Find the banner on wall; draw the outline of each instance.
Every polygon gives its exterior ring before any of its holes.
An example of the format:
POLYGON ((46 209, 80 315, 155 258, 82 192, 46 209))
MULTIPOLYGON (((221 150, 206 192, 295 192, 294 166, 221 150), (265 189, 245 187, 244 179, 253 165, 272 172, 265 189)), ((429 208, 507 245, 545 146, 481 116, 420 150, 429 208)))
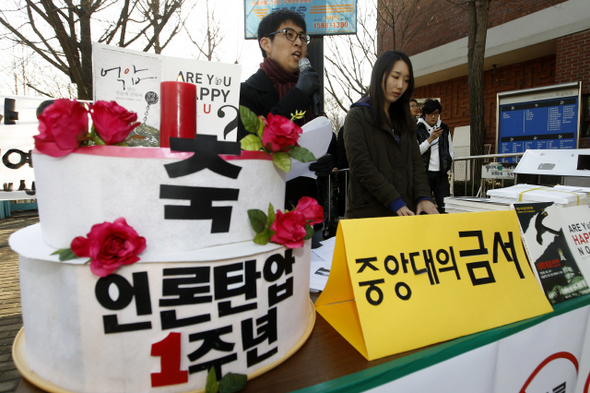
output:
POLYGON ((180 81, 195 84, 197 91, 197 134, 217 135, 219 141, 236 141, 239 110, 239 98, 241 69, 240 65, 171 57, 120 48, 97 43, 93 43, 93 76, 94 100, 114 101, 129 110, 138 114, 138 121, 143 124, 136 130, 140 133, 147 128, 152 130, 159 137, 161 96, 160 83, 164 81, 180 81))
POLYGON ((0 163, 0 191, 8 191, 9 186, 12 182, 12 192, 0 195, 4 199, 28 199, 33 197, 32 184, 34 180, 34 176, 30 153, 34 146, 33 136, 38 133, 38 122, 36 116, 37 107, 47 98, 42 98, 19 96, 0 96, 0 107, 2 111, 0 125, 0 155, 2 159, 0 163), (23 185, 30 193, 17 192, 23 185))
POLYGON ((551 312, 552 308, 532 272, 523 249, 518 221, 514 210, 482 213, 342 220, 339 224, 331 272, 324 291, 315 303, 317 311, 368 360, 372 360, 441 342, 551 312))

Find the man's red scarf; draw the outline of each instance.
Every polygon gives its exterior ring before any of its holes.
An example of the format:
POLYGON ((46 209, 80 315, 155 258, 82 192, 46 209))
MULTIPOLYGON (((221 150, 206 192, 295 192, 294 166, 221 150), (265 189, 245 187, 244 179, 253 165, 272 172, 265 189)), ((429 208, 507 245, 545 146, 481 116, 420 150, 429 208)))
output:
MULTIPOLYGON (((270 79, 275 89, 279 95, 279 99, 281 99, 286 95, 288 91, 295 87, 299 77, 300 72, 292 73, 288 72, 279 66, 277 62, 268 57, 266 57, 260 65, 260 67, 270 79)), ((311 106, 306 110, 305 117, 305 122, 309 122, 314 118, 311 106)))

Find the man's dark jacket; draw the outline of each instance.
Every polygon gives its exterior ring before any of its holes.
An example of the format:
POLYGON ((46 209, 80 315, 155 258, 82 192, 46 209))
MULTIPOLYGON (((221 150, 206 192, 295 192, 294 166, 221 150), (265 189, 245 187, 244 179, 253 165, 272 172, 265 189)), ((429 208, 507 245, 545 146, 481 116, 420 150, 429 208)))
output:
MULTIPOLYGON (((261 68, 241 84, 240 97, 240 105, 247 107, 257 115, 261 115, 266 117, 270 112, 274 115, 278 114, 290 120, 295 111, 305 111, 309 110, 312 103, 310 99, 299 88, 292 88, 279 102, 279 96, 271 81, 261 68)), ((240 120, 238 128, 238 141, 248 134, 240 120)), ((300 119, 295 122, 301 126, 305 120, 300 119)))
MULTIPOLYGON (((448 125, 441 122, 440 126, 444 131, 438 139, 439 147, 438 151, 440 156, 439 157, 440 172, 445 173, 445 174, 451 169, 453 160, 450 154, 449 138, 450 132, 448 125)), ((418 123, 416 133, 419 145, 431 136, 423 123, 418 123)), ((430 160, 431 150, 430 148, 422 155, 426 168, 428 169, 430 160)))
MULTIPOLYGON (((299 88, 291 88, 283 98, 279 101, 279 95, 267 75, 260 69, 241 84, 240 97, 240 105, 247 107, 257 115, 261 115, 266 117, 270 112, 274 115, 280 115, 290 119, 296 111, 309 111, 312 103, 311 99, 304 94, 299 88)), ((298 177, 287 182, 285 202, 285 208, 291 210, 302 196, 309 196, 318 199, 317 187, 315 179, 304 177, 298 177)), ((238 126, 238 141, 248 134, 240 120, 238 126)), ((305 121, 305 119, 300 119, 295 122, 301 126, 305 121)))

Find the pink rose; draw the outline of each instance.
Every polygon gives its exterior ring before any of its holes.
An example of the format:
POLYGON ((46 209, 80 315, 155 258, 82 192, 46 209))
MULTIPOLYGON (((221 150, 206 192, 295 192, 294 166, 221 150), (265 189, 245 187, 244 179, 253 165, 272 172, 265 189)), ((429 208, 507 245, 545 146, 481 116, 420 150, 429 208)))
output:
POLYGON ((306 226, 306 220, 304 214, 296 210, 285 213, 278 210, 274 221, 271 225, 270 229, 276 233, 271 236, 270 241, 279 244, 281 244, 289 248, 299 248, 303 246, 306 233, 305 224, 306 226))
POLYGON ((263 146, 268 150, 272 152, 279 152, 298 144, 298 140, 302 130, 299 126, 282 116, 269 114, 267 119, 263 119, 265 126, 262 139, 263 146))
POLYGON ((306 222, 311 225, 318 224, 324 220, 324 215, 323 208, 318 204, 316 200, 310 197, 302 197, 298 202, 295 211, 301 212, 305 216, 306 222))
POLYGON ((82 104, 75 100, 63 99, 59 99, 47 107, 43 111, 38 117, 40 134, 34 136, 35 146, 41 153, 54 157, 61 157, 70 153, 80 146, 83 138, 88 132, 88 111, 82 104))
POLYGON ((140 259, 137 255, 144 251, 146 247, 146 242, 145 238, 139 236, 135 230, 127 224, 125 218, 118 218, 113 223, 105 222, 101 224, 97 224, 92 227, 86 238, 81 236, 75 238, 71 244, 71 249, 74 254, 79 257, 91 257, 90 267, 93 274, 104 277, 112 273, 122 265, 127 265, 135 263, 140 259))
POLYGON ((109 102, 105 101, 98 101, 91 106, 91 114, 94 126, 97 133, 104 141, 108 145, 116 144, 124 141, 129 135, 133 129, 141 123, 137 122, 137 114, 126 110, 125 108, 119 105, 114 101, 109 102))

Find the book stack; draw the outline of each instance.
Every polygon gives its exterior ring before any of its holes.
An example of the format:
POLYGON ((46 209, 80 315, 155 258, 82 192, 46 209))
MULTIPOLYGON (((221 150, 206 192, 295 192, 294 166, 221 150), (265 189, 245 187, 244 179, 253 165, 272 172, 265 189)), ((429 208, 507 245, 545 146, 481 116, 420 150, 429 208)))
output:
POLYGON ((519 184, 513 186, 497 189, 488 190, 487 194, 492 202, 510 203, 527 202, 552 202, 558 206, 567 206, 590 205, 590 189, 586 187, 568 186, 563 186, 557 185, 552 187, 526 184, 519 184))
POLYGON ((476 212, 486 211, 511 210, 511 202, 495 201, 489 198, 470 197, 463 196, 459 197, 444 197, 445 211, 448 213, 453 213, 476 212))

